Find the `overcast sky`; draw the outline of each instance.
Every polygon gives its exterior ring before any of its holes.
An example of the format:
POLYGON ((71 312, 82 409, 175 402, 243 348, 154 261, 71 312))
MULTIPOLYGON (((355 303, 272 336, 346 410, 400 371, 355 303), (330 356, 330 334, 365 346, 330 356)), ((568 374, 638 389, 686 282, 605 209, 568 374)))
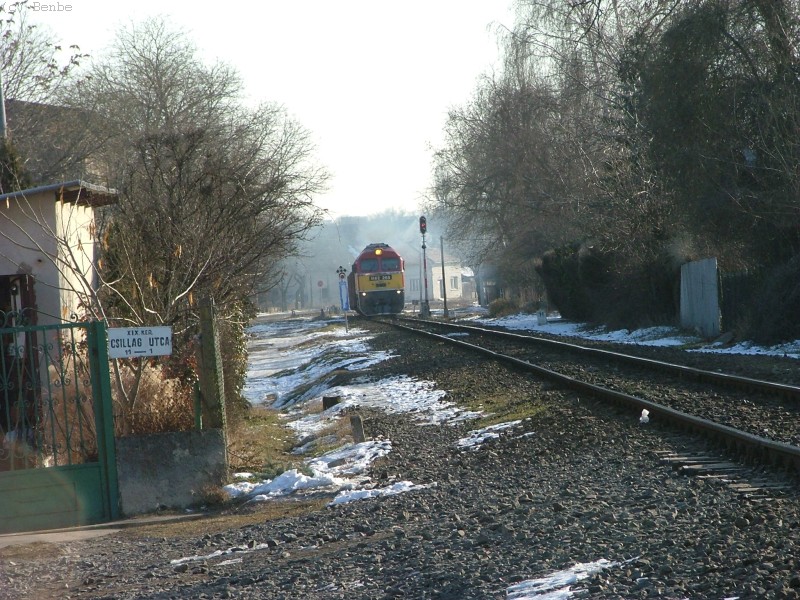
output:
POLYGON ((204 4, 182 0, 141 0, 119 3, 100 0, 29 0, 31 20, 47 25, 64 45, 78 44, 83 52, 100 55, 119 27, 159 14, 190 35, 207 61, 221 60, 234 66, 244 79, 250 101, 277 101, 314 136, 320 161, 333 173, 330 192, 318 199, 318 204, 333 211, 334 216, 372 214, 391 206, 413 210, 430 183, 431 145, 439 146, 448 108, 468 100, 481 74, 490 71, 498 56, 496 27, 512 26, 512 0, 407 0, 401 4, 368 0, 276 0, 204 4), (58 8, 63 10, 34 10, 44 4, 58 8))

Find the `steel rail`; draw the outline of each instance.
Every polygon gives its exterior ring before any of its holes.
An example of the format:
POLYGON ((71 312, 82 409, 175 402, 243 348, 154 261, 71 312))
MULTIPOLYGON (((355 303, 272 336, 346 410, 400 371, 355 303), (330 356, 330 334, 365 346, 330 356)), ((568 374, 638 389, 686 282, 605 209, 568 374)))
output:
POLYGON ((623 353, 540 337, 490 329, 467 325, 420 319, 412 319, 401 317, 403 321, 424 323, 457 330, 471 331, 494 336, 534 343, 581 353, 610 358, 641 366, 692 377, 699 381, 706 381, 784 396, 796 401, 800 401, 800 386, 762 380, 724 373, 710 371, 623 353))
POLYGON ((536 374, 544 378, 561 384, 570 389, 587 394, 602 400, 609 400, 639 410, 646 409, 653 418, 658 417, 666 421, 694 431, 698 431, 725 444, 730 450, 734 450, 749 458, 800 471, 800 447, 794 446, 755 435, 634 396, 578 380, 532 363, 460 340, 401 324, 395 321, 383 320, 381 322, 412 333, 429 337, 489 356, 496 360, 507 363, 536 374))

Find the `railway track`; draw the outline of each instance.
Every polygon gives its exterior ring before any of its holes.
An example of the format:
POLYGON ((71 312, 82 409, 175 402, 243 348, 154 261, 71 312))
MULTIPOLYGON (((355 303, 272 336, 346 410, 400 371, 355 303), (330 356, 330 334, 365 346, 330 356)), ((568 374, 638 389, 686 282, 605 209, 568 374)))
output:
MULTIPOLYGON (((734 454, 741 463, 765 464, 787 469, 797 475, 800 470, 800 387, 782 383, 699 369, 545 338, 454 323, 420 319, 396 318, 382 322, 416 335, 426 336, 476 352, 605 402, 611 402, 641 413, 649 420, 670 423, 712 439, 734 454)), ((688 453, 684 455, 666 455, 661 458, 676 467, 706 475, 719 476, 732 467, 724 458, 688 453)))

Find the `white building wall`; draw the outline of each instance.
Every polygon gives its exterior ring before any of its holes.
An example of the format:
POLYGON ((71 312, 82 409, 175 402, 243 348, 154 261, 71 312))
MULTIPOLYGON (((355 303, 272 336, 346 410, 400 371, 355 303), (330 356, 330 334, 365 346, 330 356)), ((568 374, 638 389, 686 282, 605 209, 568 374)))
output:
MULTIPOLYGON (((454 265, 445 265, 444 269, 445 289, 446 296, 448 300, 452 299, 454 300, 462 298, 461 271, 461 267, 454 265), (452 284, 455 277, 456 285, 452 284)), ((433 283, 433 296, 439 299, 443 299, 442 290, 442 269, 440 264, 431 270, 431 280, 433 283)))
POLYGON ((53 234, 56 229, 53 195, 51 192, 12 199, 0 206, 0 275, 10 275, 22 273, 30 274, 34 278, 37 304, 40 313, 39 324, 54 322, 59 312, 57 263, 57 245, 53 234))
POLYGON ((79 310, 79 291, 85 292, 85 282, 93 282, 94 244, 94 217, 92 208, 63 202, 56 202, 52 190, 24 197, 16 197, 0 205, 0 275, 27 273, 33 277, 38 311, 38 324, 50 324, 69 319, 79 310), (88 277, 86 281, 76 273, 70 271, 72 265, 88 277))
POLYGON ((58 284, 60 289, 59 314, 63 320, 71 320, 73 315, 82 316, 80 304, 82 298, 86 298, 90 292, 94 282, 95 245, 94 241, 95 225, 93 211, 90 207, 63 202, 56 202, 54 211, 56 216, 58 238, 63 241, 58 247, 59 261, 63 265, 58 274, 58 284))

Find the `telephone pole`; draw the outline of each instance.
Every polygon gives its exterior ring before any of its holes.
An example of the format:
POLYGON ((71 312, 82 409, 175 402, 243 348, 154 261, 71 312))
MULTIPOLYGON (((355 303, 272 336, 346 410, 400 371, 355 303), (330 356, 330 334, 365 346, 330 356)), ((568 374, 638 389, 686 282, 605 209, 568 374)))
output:
POLYGON ((447 305, 447 300, 446 289, 447 285, 445 269, 444 250, 443 237, 444 236, 440 237, 441 259, 442 285, 443 302, 444 304, 443 313, 444 319, 449 317, 447 305))

